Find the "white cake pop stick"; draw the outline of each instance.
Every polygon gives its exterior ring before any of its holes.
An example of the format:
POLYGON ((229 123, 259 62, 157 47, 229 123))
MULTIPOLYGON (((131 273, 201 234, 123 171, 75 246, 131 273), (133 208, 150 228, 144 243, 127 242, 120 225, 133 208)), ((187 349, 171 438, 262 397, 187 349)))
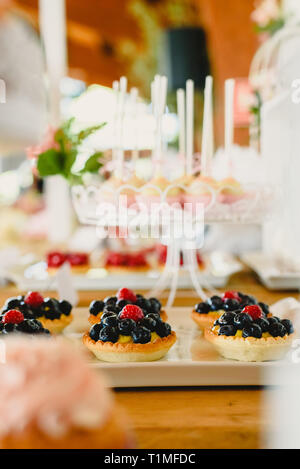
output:
POLYGON ((113 80, 112 88, 115 93, 116 97, 115 111, 113 121, 113 128, 112 133, 113 137, 112 148, 112 159, 114 166, 114 171, 116 174, 116 166, 118 147, 118 123, 119 117, 118 119, 119 113, 119 81, 115 80, 114 82, 113 80))
MULTIPOLYGON (((185 160, 185 146, 186 142, 185 133, 186 130, 185 125, 185 91, 182 89, 178 89, 177 92, 177 111, 179 122, 179 154, 184 157, 184 162, 185 160)), ((186 167, 185 166, 184 171, 185 172, 186 171, 186 167)))
POLYGON ((209 172, 211 153, 211 134, 213 130, 212 125, 212 91, 213 79, 211 76, 207 76, 206 79, 204 94, 204 108, 203 119, 202 142, 201 165, 201 171, 202 175, 207 176, 209 172))
POLYGON ((186 174, 191 175, 193 171, 193 164, 194 142, 194 84, 193 80, 189 79, 186 83, 186 119, 187 123, 186 138, 186 174))
POLYGON ((124 76, 120 78, 120 94, 119 117, 120 122, 119 129, 118 148, 117 165, 117 178, 122 180, 123 174, 124 155, 123 138, 124 121, 125 109, 125 101, 127 89, 127 78, 124 76))
POLYGON ((235 79, 229 79, 225 81, 225 152, 227 157, 229 161, 229 165, 231 168, 231 151, 234 139, 234 99, 235 79))
POLYGON ((132 158, 135 167, 135 165, 139 155, 138 146, 138 139, 139 135, 138 128, 138 90, 136 87, 132 87, 130 92, 132 111, 132 118, 134 133, 134 141, 132 154, 132 158))

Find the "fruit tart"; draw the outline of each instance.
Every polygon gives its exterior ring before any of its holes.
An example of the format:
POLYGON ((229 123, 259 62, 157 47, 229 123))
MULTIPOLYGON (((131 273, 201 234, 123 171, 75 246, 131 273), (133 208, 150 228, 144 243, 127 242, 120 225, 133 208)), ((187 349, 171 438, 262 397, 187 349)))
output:
POLYGON ((222 314, 215 322, 213 327, 204 331, 205 337, 217 350, 224 358, 242 361, 255 362, 275 360, 282 359, 291 346, 295 334, 292 322, 286 318, 282 320, 274 316, 266 317, 262 309, 259 305, 249 305, 238 311, 229 311, 222 314))
POLYGON ((20 296, 13 298, 9 298, 6 302, 0 313, 2 316, 11 309, 20 311, 24 316, 25 319, 29 319, 38 320, 44 328, 49 330, 51 334, 57 334, 62 332, 64 328, 72 322, 73 318, 71 313, 72 309, 72 305, 68 301, 64 300, 60 301, 54 298, 45 298, 38 292, 28 292, 26 296, 20 296))
POLYGON ((84 355, 65 341, 40 337, 31 339, 25 336, 10 336, 5 342, 6 362, 0 366, 0 449, 130 449, 136 445, 127 417, 116 403, 104 377, 98 369, 96 373, 87 363, 84 355))
POLYGON ((202 330, 203 329, 213 326, 215 320, 219 318, 224 312, 240 310, 248 305, 259 304, 261 307, 265 315, 269 315, 269 309, 267 305, 263 303, 257 303, 257 300, 252 296, 235 291, 225 291, 222 296, 213 296, 204 302, 201 302, 196 305, 192 313, 192 318, 202 330))
POLYGON ((89 259, 89 255, 86 253, 76 252, 72 252, 66 253, 58 251, 54 251, 47 254, 47 269, 49 275, 55 275, 60 267, 66 262, 70 264, 72 274, 77 275, 81 275, 86 273, 90 268, 89 259))
POLYGON ((171 330, 171 326, 162 320, 158 313, 153 313, 145 314, 142 308, 134 304, 126 304, 119 313, 113 312, 114 311, 103 313, 101 321, 91 327, 90 331, 85 334, 83 338, 83 342, 92 353, 100 360, 108 362, 136 362, 153 361, 158 360, 165 356, 169 350, 176 341, 176 336, 175 332, 171 330))
POLYGON ((23 313, 16 309, 12 309, 7 311, 0 316, 0 337, 3 338, 8 334, 15 333, 21 333, 33 335, 40 334, 50 334, 49 330, 43 327, 43 325, 38 319, 25 317, 23 313))
POLYGON ((92 324, 98 323, 101 320, 102 314, 110 312, 117 314, 119 314, 124 307, 128 304, 139 306, 142 309, 145 316, 153 313, 158 314, 163 321, 167 321, 167 316, 166 311, 162 310, 162 306, 159 300, 155 298, 146 299, 143 295, 135 293, 129 289, 125 288, 121 288, 115 296, 108 297, 103 300, 95 300, 91 302, 89 309, 90 316, 88 321, 92 324))

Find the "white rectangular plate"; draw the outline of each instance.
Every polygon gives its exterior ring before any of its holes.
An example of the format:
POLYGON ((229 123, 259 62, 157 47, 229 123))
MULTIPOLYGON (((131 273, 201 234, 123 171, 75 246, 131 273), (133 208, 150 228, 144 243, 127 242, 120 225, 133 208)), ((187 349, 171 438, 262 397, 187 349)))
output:
MULTIPOLYGON (((92 269, 90 274, 80 275, 72 275, 73 283, 74 287, 78 290, 92 291, 95 290, 118 290, 121 284, 133 289, 138 285, 140 290, 146 290, 154 288, 158 281, 160 273, 154 270, 143 273, 133 273, 127 272, 123 274, 109 273, 104 269, 92 269)), ((212 288, 223 288, 227 283, 231 275, 241 270, 243 266, 234 257, 226 253, 216 251, 205 256, 206 268, 198 273, 200 283, 204 286, 208 286, 212 288)), ((46 290, 56 290, 57 286, 55 277, 48 275, 45 262, 40 262, 29 266, 19 265, 3 273, 4 276, 16 284, 19 289, 24 291, 33 290, 45 291, 46 290)), ((193 287, 190 277, 186 272, 180 272, 178 283, 178 289, 188 289, 193 287)))
POLYGON ((278 265, 278 261, 263 253, 259 252, 249 252, 241 256, 241 260, 253 270, 259 277, 262 283, 270 290, 299 290, 300 286, 300 272, 295 272, 284 270, 278 265))
MULTIPOLYGON (((142 387, 165 386, 246 386, 280 384, 280 379, 277 383, 277 377, 281 373, 269 373, 282 365, 282 362, 251 363, 226 360, 220 357, 209 343, 205 341, 197 327, 190 318, 191 308, 167 308, 168 320, 177 335, 177 341, 165 358, 155 362, 131 363, 122 363, 118 364, 101 362, 91 357, 91 366, 105 371, 114 387, 142 387)), ((78 345, 84 347, 81 343, 82 333, 90 327, 88 320, 88 312, 86 308, 78 308, 73 323, 65 330, 65 336, 73 341, 78 345)))

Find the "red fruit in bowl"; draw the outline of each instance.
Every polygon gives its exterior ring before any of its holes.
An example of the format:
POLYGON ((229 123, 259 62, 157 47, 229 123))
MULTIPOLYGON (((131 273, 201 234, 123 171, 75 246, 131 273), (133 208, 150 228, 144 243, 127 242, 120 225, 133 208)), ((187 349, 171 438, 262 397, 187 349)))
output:
POLYGON ((132 290, 125 288, 123 288, 118 291, 117 296, 118 300, 125 300, 133 302, 135 302, 137 301, 137 297, 136 296, 132 290))
POLYGON ((144 314, 141 308, 135 305, 126 305, 122 310, 118 317, 121 319, 131 319, 137 322, 138 321, 144 318, 144 314))
POLYGON ((89 259, 88 254, 84 253, 70 253, 67 255, 67 259, 71 266, 76 266, 87 265, 89 261, 89 259))
POLYGON ((24 321, 24 316, 20 311, 16 310, 11 310, 7 312, 6 312, 4 316, 3 317, 2 322, 6 324, 9 323, 14 324, 18 324, 24 321))
POLYGON ((37 307, 41 306, 43 304, 44 300, 43 296, 38 292, 28 292, 26 296, 25 297, 24 302, 30 306, 37 307))
POLYGON ((67 256, 63 253, 59 252, 50 252, 47 256, 47 261, 48 267, 54 268, 58 268, 62 266, 66 261, 67 260, 67 256))
POLYGON ((242 311, 242 313, 246 313, 251 316, 253 320, 259 319, 264 317, 262 309, 257 305, 247 305, 242 311))
POLYGON ((124 256, 120 253, 114 252, 109 252, 106 259, 106 265, 109 266, 119 266, 123 265, 124 260, 124 256))
POLYGON ((144 254, 142 253, 135 253, 137 254, 132 254, 129 256, 128 263, 129 266, 134 267, 144 266, 147 265, 147 262, 144 254))
POLYGON ((222 298, 223 300, 228 299, 233 299, 239 301, 241 301, 241 299, 238 293, 239 292, 233 291, 225 291, 227 292, 223 293, 222 298))

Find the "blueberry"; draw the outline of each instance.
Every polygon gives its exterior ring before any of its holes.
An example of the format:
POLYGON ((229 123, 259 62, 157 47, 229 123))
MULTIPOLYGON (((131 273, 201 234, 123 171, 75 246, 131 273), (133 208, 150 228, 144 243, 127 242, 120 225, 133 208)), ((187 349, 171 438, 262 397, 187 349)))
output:
POLYGON ((110 342, 114 343, 118 341, 119 335, 117 328, 106 326, 102 328, 99 334, 99 340, 105 342, 110 342))
POLYGON ((241 303, 241 306, 253 305, 257 304, 257 300, 252 296, 250 295, 246 295, 239 292, 238 293, 239 297, 240 295, 241 300, 240 305, 241 303))
POLYGON ((292 334, 294 332, 294 328, 292 322, 288 319, 283 319, 282 321, 281 319, 281 324, 283 324, 288 334, 292 334))
POLYGON ((104 307, 104 302, 102 301, 95 300, 93 301, 92 301, 89 307, 89 311, 91 315, 97 316, 99 313, 103 311, 104 307))
POLYGON ((16 330, 16 325, 11 323, 6 323, 8 324, 5 324, 3 329, 3 333, 8 333, 15 332, 16 330))
POLYGON ((258 304, 261 308, 263 312, 265 315, 266 316, 270 313, 269 308, 270 307, 266 304, 262 302, 259 302, 258 304))
POLYGON ((235 336, 237 329, 234 325, 225 325, 221 326, 218 332, 218 335, 233 336, 235 336))
POLYGON ((161 318, 159 314, 155 313, 148 313, 144 315, 146 316, 146 318, 154 319, 154 320, 158 322, 159 321, 161 321, 161 318))
POLYGON ((107 316, 103 318, 101 318, 101 324, 103 324, 103 326, 107 326, 111 327, 116 328, 118 324, 118 319, 116 315, 112 316, 107 316))
POLYGON ((159 300, 155 298, 150 298, 149 300, 151 308, 151 311, 158 313, 160 313, 162 305, 161 304, 159 300))
POLYGON ((276 323, 280 322, 280 321, 277 317, 273 316, 268 318, 267 319, 267 320, 270 326, 276 323))
POLYGON ((140 326, 144 327, 148 329, 152 332, 155 331, 157 325, 157 321, 155 319, 147 317, 146 317, 139 322, 139 326, 140 326))
POLYGON ((263 333, 266 332, 268 332, 269 328, 269 323, 267 319, 263 318, 260 318, 255 320, 255 324, 258 324, 260 327, 263 333))
POLYGON ((137 327, 135 321, 131 319, 123 319, 118 321, 118 329, 120 334, 123 335, 127 336, 131 335, 131 332, 137 327))
POLYGON ((20 332, 27 333, 37 333, 42 331, 43 329, 42 323, 40 321, 33 319, 28 319, 30 320, 25 320, 16 326, 16 330, 20 332))
POLYGON ((147 343, 151 341, 151 332, 147 329, 144 327, 137 327, 132 333, 133 342, 135 343, 139 343, 143 344, 147 343))
POLYGON ((151 305, 151 301, 145 298, 138 298, 135 304, 147 312, 153 312, 153 309, 151 305))
POLYGON ((253 323, 253 324, 250 325, 245 327, 242 334, 243 338, 251 337, 258 338, 258 339, 262 337, 262 330, 258 324, 253 323))
POLYGON ((54 320, 55 319, 60 319, 61 315, 61 313, 58 300, 57 300, 53 298, 45 298, 41 308, 42 315, 43 315, 48 319, 54 320))
POLYGON ((10 298, 6 300, 4 307, 7 310, 14 309, 18 307, 21 301, 22 302, 23 302, 23 298, 17 297, 13 297, 15 298, 10 298))
POLYGON ((103 314, 101 316, 101 320, 102 322, 105 318, 112 317, 117 317, 116 313, 115 313, 111 311, 105 311, 107 312, 103 312, 103 314))
POLYGON ((106 305, 108 306, 104 306, 103 310, 103 314, 109 312, 109 313, 118 314, 120 312, 120 308, 116 305, 106 305))
POLYGON ((131 302, 123 299, 120 299, 122 300, 118 300, 115 304, 117 305, 115 306, 118 306, 121 311, 126 305, 131 304, 131 302))
POLYGON ((225 312, 227 313, 223 313, 218 320, 219 324, 222 325, 233 325, 235 317, 235 314, 232 312, 225 312))
POLYGON ((155 332, 161 337, 166 337, 170 335, 171 333, 171 326, 167 323, 160 321, 156 324, 155 332))
POLYGON ((253 321, 252 317, 249 315, 248 314, 239 312, 239 313, 236 314, 234 318, 234 323, 237 327, 238 329, 242 329, 247 326, 250 325, 253 321))
POLYGON ((195 307, 195 311, 200 314, 208 314, 211 310, 211 306, 205 302, 200 302, 202 303, 198 303, 195 307))
POLYGON ((238 309, 239 309, 240 305, 239 301, 238 301, 234 299, 228 298, 229 299, 225 299, 224 303, 223 308, 225 311, 234 311, 238 309))
POLYGON ((60 310, 64 315, 69 316, 71 314, 72 308, 72 304, 65 300, 61 300, 63 301, 59 301, 59 306, 60 310))
POLYGON ((111 297, 106 297, 104 300, 105 305, 112 304, 116 304, 117 300, 117 297, 113 296, 111 297))
POLYGON ((4 327, 4 325, 1 321, 0 323, 0 332, 2 332, 4 327))
POLYGON ((223 301, 221 297, 217 296, 212 296, 207 302, 210 307, 212 311, 216 311, 222 309, 223 309, 223 301))
POLYGON ((283 337, 287 334, 287 330, 284 325, 279 322, 274 322, 274 323, 270 325, 269 330, 268 332, 274 337, 283 337))
POLYGON ((97 341, 99 340, 99 334, 101 330, 103 327, 101 323, 97 323, 92 326, 90 330, 89 335, 92 340, 97 341))

